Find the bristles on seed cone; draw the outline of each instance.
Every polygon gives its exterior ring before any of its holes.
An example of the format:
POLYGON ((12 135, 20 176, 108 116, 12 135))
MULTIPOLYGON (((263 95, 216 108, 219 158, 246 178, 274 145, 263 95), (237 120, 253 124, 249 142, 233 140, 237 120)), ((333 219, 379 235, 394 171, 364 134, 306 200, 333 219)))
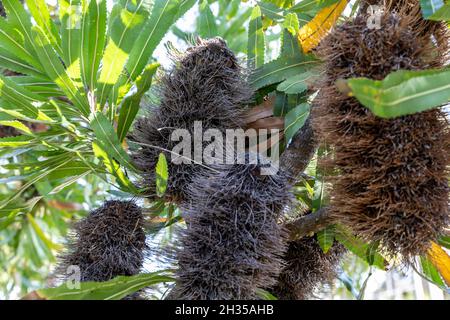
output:
POLYGON ((340 262, 346 250, 342 245, 336 242, 327 253, 324 253, 315 236, 311 237, 306 237, 288 243, 288 248, 283 258, 285 265, 279 276, 276 286, 270 290, 279 300, 303 300, 312 298, 317 291, 321 289, 324 285, 329 284, 336 278, 340 262))
MULTIPOLYGON (((253 92, 246 83, 244 73, 233 53, 219 37, 208 40, 200 40, 183 55, 174 55, 174 68, 167 75, 162 78, 160 90, 161 103, 159 107, 152 109, 149 116, 138 119, 130 139, 145 145, 132 154, 136 164, 144 173, 144 185, 149 188, 148 195, 155 194, 155 177, 154 170, 161 148, 165 150, 172 150, 180 141, 171 141, 171 136, 175 129, 186 129, 194 140, 194 122, 201 121, 202 129, 201 134, 209 129, 217 129, 224 133, 226 129, 232 129, 241 127, 243 118, 242 114, 244 105, 251 99, 253 92)), ((178 164, 169 164, 169 177, 167 195, 175 200, 181 201, 185 196, 186 187, 197 173, 203 174, 203 167, 192 163, 178 164)), ((165 151, 166 159, 171 159, 173 155, 165 151)), ((193 143, 190 151, 194 152, 193 143)))
POLYGON ((20 132, 14 128, 13 127, 0 125, 0 138, 12 137, 20 135, 20 132))
POLYGON ((170 295, 170 299, 208 300, 227 299, 257 299, 256 289, 274 285, 282 266, 281 257, 285 250, 284 231, 278 222, 285 206, 289 205, 291 198, 284 174, 262 176, 258 165, 247 164, 218 168, 221 173, 213 173, 208 177, 198 177, 193 181, 190 190, 192 200, 184 211, 187 228, 180 235, 180 248, 177 253, 178 267, 176 287, 170 295))
POLYGON ((425 253, 430 244, 449 222, 447 168, 449 161, 449 136, 448 123, 442 110, 438 109, 388 120, 376 117, 355 99, 349 98, 338 92, 335 86, 336 80, 362 76, 380 80, 390 73, 399 69, 416 70, 442 66, 442 56, 439 52, 439 42, 433 42, 429 36, 419 35, 411 25, 411 17, 387 13, 382 18, 382 29, 368 29, 365 17, 358 17, 339 26, 322 42, 318 51, 325 61, 325 76, 313 110, 313 119, 317 133, 324 142, 334 147, 334 158, 332 162, 336 169, 331 202, 335 216, 355 231, 360 236, 371 241, 380 241, 390 255, 402 254, 406 262, 416 255, 425 253))
POLYGON ((119 275, 129 276, 138 274, 143 264, 146 247, 142 211, 135 203, 122 201, 107 201, 99 208, 90 212, 88 216, 75 224, 73 230, 73 234, 69 242, 66 252, 60 257, 57 272, 64 279, 67 275, 67 268, 72 265, 79 266, 81 273, 81 281, 108 281, 119 275))

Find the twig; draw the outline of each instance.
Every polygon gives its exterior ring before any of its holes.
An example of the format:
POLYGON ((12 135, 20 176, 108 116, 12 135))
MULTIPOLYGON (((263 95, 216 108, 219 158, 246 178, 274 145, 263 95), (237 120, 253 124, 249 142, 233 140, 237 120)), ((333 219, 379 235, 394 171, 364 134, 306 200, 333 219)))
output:
POLYGON ((329 210, 325 207, 313 213, 304 216, 286 224, 285 226, 289 233, 289 240, 292 241, 297 240, 310 234, 315 233, 323 229, 327 226, 334 223, 334 220, 331 215, 329 210))

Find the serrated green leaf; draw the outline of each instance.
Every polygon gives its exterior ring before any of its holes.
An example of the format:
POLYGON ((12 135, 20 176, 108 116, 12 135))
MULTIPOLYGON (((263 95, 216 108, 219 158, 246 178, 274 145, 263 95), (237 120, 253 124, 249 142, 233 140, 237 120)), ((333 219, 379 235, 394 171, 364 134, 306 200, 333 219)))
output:
POLYGON ((35 41, 37 54, 41 63, 45 68, 47 74, 64 92, 70 100, 72 100, 75 105, 84 116, 89 116, 90 112, 90 109, 88 101, 83 91, 68 75, 58 56, 52 47, 45 35, 39 27, 35 26, 33 29, 33 34, 35 41))
POLYGON ((94 154, 97 158, 102 159, 104 164, 106 168, 109 173, 116 177, 118 183, 122 191, 135 195, 139 193, 137 189, 125 174, 120 166, 117 161, 116 161, 104 150, 105 146, 101 146, 99 143, 94 141, 92 144, 94 154))
POLYGON ((143 28, 139 36, 134 43, 127 62, 125 68, 127 75, 123 74, 114 89, 118 94, 119 100, 128 90, 128 85, 139 76, 147 64, 153 52, 173 23, 178 11, 178 6, 181 0, 162 0, 155 3, 152 10, 150 18, 143 28))
MULTIPOLYGON (((352 235, 349 231, 340 226, 337 226, 335 236, 336 240, 342 244, 351 252, 363 260, 369 263, 367 260, 367 252, 369 245, 361 240, 352 235)), ((373 257, 373 261, 372 265, 382 270, 386 270, 387 265, 387 261, 378 253, 374 253, 373 257)))
POLYGON ((437 269, 433 264, 427 257, 421 256, 420 259, 422 272, 426 275, 428 279, 440 287, 445 287, 444 281, 443 280, 440 275, 438 270, 437 269))
POLYGON ((283 29, 282 33, 281 42, 281 48, 280 57, 299 57, 303 54, 296 36, 292 35, 287 29, 283 29))
POLYGON ((36 68, 28 64, 13 53, 11 53, 3 47, 0 47, 0 67, 19 73, 32 75, 40 77, 45 77, 45 75, 36 68))
POLYGON ((8 79, 12 80, 11 81, 26 89, 35 94, 45 98, 51 97, 55 97, 64 96, 64 92, 52 81, 43 79, 40 79, 36 77, 30 76, 15 76, 8 79))
POLYGON ((284 10, 276 5, 272 3, 267 2, 259 1, 257 6, 260 6, 262 14, 266 16, 270 19, 276 21, 278 21, 284 19, 284 10))
POLYGON ((81 79, 80 60, 81 42, 81 25, 82 9, 81 0, 59 0, 59 12, 61 24, 60 28, 61 38, 61 44, 63 53, 62 57, 65 63, 67 72, 70 78, 78 80, 81 79))
POLYGON ((322 230, 317 233, 317 239, 320 246, 322 250, 325 254, 330 250, 334 243, 335 239, 335 227, 333 226, 328 226, 322 230))
POLYGON ((145 92, 148 91, 151 86, 153 76, 160 65, 159 63, 154 63, 146 66, 143 72, 136 81, 137 92, 134 94, 125 98, 121 106, 117 128, 117 134, 120 142, 125 138, 132 123, 139 110, 140 104, 141 99, 145 92))
POLYGON ((297 131, 301 129, 306 121, 309 115, 310 109, 310 105, 307 103, 302 103, 288 113, 285 118, 285 127, 284 131, 286 139, 289 142, 292 138, 297 132, 297 131))
POLYGON ((284 29, 288 30, 291 34, 295 36, 297 33, 299 29, 299 23, 297 15, 294 13, 288 13, 285 17, 285 19, 282 26, 283 26, 284 29))
POLYGON ((70 285, 64 284, 55 288, 41 289, 37 291, 38 295, 45 299, 52 300, 119 300, 143 288, 160 283, 170 282, 174 282, 174 279, 163 272, 156 272, 152 273, 142 274, 131 276, 119 276, 109 281, 103 282, 82 282, 79 289, 74 288, 70 285))
POLYGON ((449 101, 450 97, 450 70, 446 69, 442 70, 408 71, 403 70, 392 73, 383 80, 372 80, 365 78, 359 78, 349 79, 347 83, 351 90, 351 92, 359 101, 376 115, 385 118, 392 118, 424 111, 433 108, 437 107, 449 101))
POLYGON ((9 25, 4 19, 0 19, 0 47, 2 47, 11 54, 12 54, 17 58, 25 62, 31 66, 37 71, 35 72, 41 72, 42 68, 39 62, 36 60, 31 51, 25 48, 22 34, 18 32, 18 30, 9 25))
POLYGON ((162 196, 165 192, 167 188, 168 174, 168 167, 166 158, 164 154, 160 153, 159 155, 157 164, 155 169, 156 179, 156 188, 158 196, 162 196))
POLYGON ((287 79, 283 82, 278 85, 277 90, 285 92, 287 94, 294 94, 301 93, 307 90, 308 86, 306 82, 314 77, 315 76, 311 73, 309 72, 305 72, 292 77, 291 77, 287 79))
POLYGON ((62 55, 61 40, 57 29, 51 17, 47 6, 44 0, 26 0, 26 4, 36 23, 43 31, 56 51, 57 51, 59 55, 62 55))
POLYGON ((306 55, 299 57, 281 57, 276 60, 270 62, 255 70, 255 72, 249 77, 249 83, 253 89, 259 89, 272 84, 280 82, 288 78, 307 71, 311 68, 318 64, 318 61, 310 55, 306 55))
POLYGON ((108 42, 103 57, 101 70, 97 86, 97 98, 101 106, 104 106, 114 86, 118 81, 120 76, 132 50, 135 46, 139 35, 146 21, 148 21, 149 12, 152 2, 151 0, 138 0, 132 3, 124 0, 120 0, 113 10, 115 13, 110 17, 114 20, 110 24, 108 33, 109 37, 108 42))
POLYGON ((129 156, 122 147, 112 125, 106 117, 101 112, 97 112, 91 116, 90 125, 94 132, 97 138, 97 142, 108 154, 110 156, 117 161, 126 168, 133 170, 135 170, 133 165, 129 156))
POLYGON ((81 75, 86 88, 91 91, 95 90, 97 81, 97 74, 102 56, 106 40, 106 31, 107 11, 106 0, 82 0, 83 10, 81 25, 81 54, 80 59, 81 75))
POLYGON ((44 104, 45 98, 35 94, 20 86, 8 78, 0 74, 0 96, 6 101, 7 101, 13 105, 25 115, 36 120, 39 116, 39 112, 38 107, 44 104))
POLYGON ((198 22, 198 32, 201 37, 206 38, 212 38, 218 35, 217 27, 216 23, 215 18, 210 8, 207 0, 202 0, 199 5, 199 9, 200 13, 198 17, 199 21, 198 22))
POLYGON ((24 44, 26 49, 30 51, 30 53, 34 54, 34 42, 32 34, 32 24, 30 15, 28 14, 23 5, 19 0, 1 0, 7 12, 8 22, 19 32, 24 36, 24 44))
POLYGON ((265 40, 262 19, 261 14, 261 10, 259 6, 255 6, 252 11, 250 20, 249 25, 248 38, 247 53, 248 67, 252 69, 260 67, 264 64, 265 46, 265 40))

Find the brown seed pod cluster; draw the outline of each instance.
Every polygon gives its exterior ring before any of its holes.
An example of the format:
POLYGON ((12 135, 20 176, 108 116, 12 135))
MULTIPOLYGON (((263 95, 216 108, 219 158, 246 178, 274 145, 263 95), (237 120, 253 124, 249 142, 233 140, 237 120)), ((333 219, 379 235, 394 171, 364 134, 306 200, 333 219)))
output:
MULTIPOLYGON (((174 68, 162 78, 160 89, 160 105, 150 110, 151 114, 136 121, 131 139, 141 144, 141 148, 132 154, 136 164, 143 172, 144 186, 148 188, 148 195, 154 195, 155 178, 154 169, 157 162, 159 153, 163 150, 171 150, 180 142, 171 140, 172 132, 176 129, 186 129, 194 138, 194 121, 201 121, 202 127, 201 134, 209 129, 217 129, 224 133, 226 129, 232 129, 241 127, 243 105, 249 101, 253 94, 245 80, 244 74, 234 54, 220 37, 208 40, 199 40, 195 46, 187 50, 186 54, 174 55, 174 68)), ((184 199, 187 186, 196 175, 204 173, 204 168, 192 162, 169 166, 169 176, 167 196, 176 202, 184 199)), ((169 152, 165 152, 167 159, 171 159, 173 155, 169 152)), ((190 151, 194 152, 194 143, 190 151)))
POLYGON ((121 275, 128 276, 138 274, 143 265, 146 246, 143 225, 142 209, 132 202, 118 201, 107 201, 99 208, 90 212, 88 216, 75 224, 73 229, 73 233, 66 252, 59 259, 57 274, 65 278, 68 266, 79 266, 81 274, 81 281, 106 281, 121 275))
POLYGON ((321 289, 323 285, 331 283, 336 277, 340 261, 346 251, 342 245, 336 242, 327 253, 324 253, 315 236, 311 237, 306 237, 288 243, 288 248, 283 258, 286 264, 279 276, 276 286, 269 290, 279 299, 284 300, 303 300, 311 298, 317 290, 321 289))
POLYGON ((335 216, 354 230, 356 234, 370 241, 380 241, 390 255, 402 254, 407 262, 414 255, 425 253, 430 244, 449 222, 447 168, 449 161, 449 135, 448 124, 443 111, 436 109, 393 119, 378 118, 356 100, 345 96, 336 89, 335 80, 356 77, 366 77, 380 80, 392 72, 400 69, 417 70, 443 66, 447 55, 448 33, 442 33, 431 35, 417 31, 423 29, 415 15, 387 12, 381 19, 381 29, 368 29, 366 16, 359 16, 340 25, 324 39, 317 51, 325 61, 325 76, 313 110, 314 126, 322 140, 335 148, 332 164, 336 168, 331 203, 335 216))
POLYGON ((187 228, 180 234, 180 248, 177 253, 178 266, 176 287, 170 295, 172 299, 206 300, 227 299, 257 299, 256 289, 274 285, 282 266, 282 255, 285 249, 283 229, 278 222, 285 207, 291 199, 285 176, 281 173, 267 176, 260 175, 260 165, 243 164, 217 168, 220 173, 214 173, 207 177, 198 177, 191 183, 190 198, 195 200, 188 204, 184 211, 187 228))

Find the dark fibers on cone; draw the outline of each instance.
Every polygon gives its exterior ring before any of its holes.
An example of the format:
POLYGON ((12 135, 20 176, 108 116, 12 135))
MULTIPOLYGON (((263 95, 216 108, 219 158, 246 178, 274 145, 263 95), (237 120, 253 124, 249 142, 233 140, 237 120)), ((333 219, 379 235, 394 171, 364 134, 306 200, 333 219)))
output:
POLYGON ((134 202, 118 201, 107 201, 99 208, 90 212, 88 216, 75 224, 73 228, 73 233, 68 245, 67 250, 59 259, 57 274, 66 277, 68 267, 74 265, 80 268, 82 282, 91 281, 105 281, 110 280, 117 276, 129 276, 138 274, 143 265, 145 251, 146 247, 142 211, 134 202))
POLYGON ((177 252, 178 268, 176 286, 170 294, 170 299, 206 300, 257 299, 257 289, 273 285, 282 267, 282 256, 285 250, 284 232, 279 222, 284 209, 289 203, 291 198, 284 174, 261 176, 259 165, 239 164, 219 168, 220 173, 213 173, 208 177, 196 177, 190 188, 190 199, 196 199, 188 204, 184 211, 187 228, 180 233, 180 247, 177 252))
POLYGON ((20 132, 16 129, 15 128, 10 126, 6 126, 0 125, 0 138, 13 137, 20 135, 20 132))
POLYGON ((417 32, 421 27, 414 16, 388 13, 381 18, 381 29, 369 29, 364 15, 350 20, 335 28, 319 47, 318 52, 325 61, 325 76, 313 110, 314 126, 322 140, 334 148, 334 158, 330 160, 336 171, 333 183, 331 206, 334 215, 358 235, 370 241, 379 241, 390 255, 402 254, 406 262, 416 255, 425 253, 431 243, 449 223, 448 202, 447 166, 449 162, 449 137, 448 124, 443 110, 437 109, 391 119, 378 118, 356 100, 336 91, 335 80, 356 77, 366 77, 379 80, 398 69, 419 70, 442 66, 447 56, 446 47, 448 35, 440 32, 441 39, 417 32))
MULTIPOLYGON (((227 129, 241 128, 243 107, 251 98, 253 94, 245 80, 244 74, 234 54, 222 39, 215 38, 208 40, 201 40, 184 54, 175 56, 173 69, 163 77, 160 89, 161 106, 150 109, 150 114, 137 120, 130 140, 147 145, 134 152, 133 157, 136 164, 144 173, 144 186, 148 188, 148 195, 155 195, 155 179, 154 168, 161 152, 161 148, 172 151, 179 141, 171 141, 172 132, 176 129, 186 129, 194 139, 194 121, 201 121, 203 132, 209 129, 218 129, 222 134, 227 129)), ((166 195, 173 201, 178 202, 184 200, 188 185, 196 175, 207 174, 204 167, 190 162, 177 165, 170 165, 168 186, 166 195)), ((164 152, 168 160, 172 158, 171 152, 164 152)), ((192 144, 191 153, 195 152, 192 144)))
POLYGON ((326 284, 331 284, 336 277, 341 260, 346 250, 341 244, 335 242, 328 252, 324 253, 318 242, 315 235, 312 237, 304 237, 295 241, 289 242, 287 251, 284 255, 285 266, 279 276, 276 286, 268 290, 281 300, 305 300, 313 297, 315 292, 319 290, 326 284))

